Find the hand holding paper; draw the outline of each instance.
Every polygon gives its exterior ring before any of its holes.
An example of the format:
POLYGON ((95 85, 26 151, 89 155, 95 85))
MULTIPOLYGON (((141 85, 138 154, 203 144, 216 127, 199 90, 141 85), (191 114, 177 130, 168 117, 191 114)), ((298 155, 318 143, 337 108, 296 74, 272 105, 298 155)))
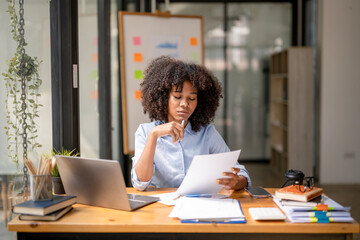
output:
POLYGON ((180 195, 192 194, 213 193, 218 193, 223 186, 216 183, 218 178, 223 178, 223 173, 234 167, 238 159, 241 150, 236 151, 216 154, 202 155, 195 156, 183 181, 176 193, 180 195))
POLYGON ((224 185, 224 188, 227 190, 234 189, 239 190, 245 188, 247 184, 247 181, 245 177, 237 175, 240 170, 239 168, 232 168, 231 171, 233 172, 223 172, 223 175, 227 177, 225 178, 221 178, 217 179, 217 183, 221 185, 224 185))

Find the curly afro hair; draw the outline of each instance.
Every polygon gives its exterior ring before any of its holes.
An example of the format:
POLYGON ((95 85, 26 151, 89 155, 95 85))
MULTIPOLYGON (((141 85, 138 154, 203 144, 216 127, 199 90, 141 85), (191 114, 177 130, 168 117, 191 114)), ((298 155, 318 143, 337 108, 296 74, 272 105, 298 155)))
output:
POLYGON ((221 98, 222 98, 222 88, 217 78, 209 71, 204 67, 196 64, 183 62, 166 56, 162 56, 153 60, 144 72, 144 79, 141 84, 142 98, 142 102, 144 113, 148 113, 151 120, 159 120, 164 122, 168 122, 168 100, 170 91, 173 86, 179 87, 181 89, 185 81, 189 81, 198 89, 197 100, 198 98, 197 106, 195 110, 188 120, 191 122, 192 130, 198 132, 202 126, 206 126, 213 120, 221 98))

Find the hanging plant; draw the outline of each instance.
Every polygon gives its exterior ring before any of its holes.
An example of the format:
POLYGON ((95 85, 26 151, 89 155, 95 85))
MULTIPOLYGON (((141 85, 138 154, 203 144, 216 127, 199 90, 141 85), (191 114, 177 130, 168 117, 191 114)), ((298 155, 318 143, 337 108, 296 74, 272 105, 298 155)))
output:
POLYGON ((24 32, 23 28, 24 24, 23 13, 23 9, 20 8, 20 22, 16 13, 15 0, 5 0, 9 3, 7 11, 10 15, 11 34, 13 39, 17 44, 16 52, 12 58, 6 62, 8 67, 2 74, 5 80, 6 94, 5 104, 6 106, 6 123, 5 130, 7 137, 7 142, 8 156, 18 167, 19 163, 19 153, 23 152, 27 153, 28 150, 36 152, 36 149, 42 146, 37 142, 38 134, 36 120, 39 116, 39 108, 44 105, 37 103, 40 96, 39 89, 42 83, 42 81, 39 76, 38 70, 40 62, 36 57, 32 57, 26 54, 24 48, 27 45, 24 39, 24 32), (23 66, 20 65, 23 56, 23 66))

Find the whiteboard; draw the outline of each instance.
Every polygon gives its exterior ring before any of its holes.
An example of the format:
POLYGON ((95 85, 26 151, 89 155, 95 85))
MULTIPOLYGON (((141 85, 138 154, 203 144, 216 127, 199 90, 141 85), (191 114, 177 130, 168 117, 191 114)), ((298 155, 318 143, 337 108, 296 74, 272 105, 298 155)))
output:
POLYGON ((168 13, 141 13, 119 12, 120 57, 121 81, 121 89, 123 140, 124 154, 130 154, 134 153, 135 143, 135 132, 141 123, 150 122, 149 116, 143 113, 143 108, 141 102, 140 84, 143 79, 143 73, 151 60, 160 56, 165 55, 178 59, 199 64, 204 64, 203 21, 201 16, 171 15, 168 13))

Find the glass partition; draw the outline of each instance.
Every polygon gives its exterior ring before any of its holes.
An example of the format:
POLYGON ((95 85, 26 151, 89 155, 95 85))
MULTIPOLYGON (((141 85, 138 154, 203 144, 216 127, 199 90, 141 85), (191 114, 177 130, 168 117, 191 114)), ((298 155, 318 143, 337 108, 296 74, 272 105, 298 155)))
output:
POLYGON ((226 94, 228 99, 227 110, 227 143, 231 149, 242 148, 241 159, 264 159, 269 158, 269 148, 268 144, 269 130, 268 124, 269 104, 268 94, 269 90, 269 57, 272 52, 281 50, 290 46, 291 44, 292 11, 290 3, 264 3, 260 4, 252 3, 232 3, 228 5, 228 19, 227 23, 228 33, 227 55, 228 85, 226 94))
POLYGON ((203 15, 204 25, 205 57, 205 64, 219 79, 223 83, 224 91, 224 98, 217 112, 214 124, 232 150, 243 149, 240 159, 245 160, 258 160, 269 159, 269 151, 268 140, 269 136, 268 121, 269 106, 268 101, 268 86, 269 56, 272 52, 281 50, 291 45, 292 8, 290 3, 181 3, 170 3, 169 9, 165 9, 165 4, 160 5, 162 11, 169 10, 172 14, 193 15, 203 15), (226 11, 226 20, 224 15, 226 11), (225 23, 227 31, 225 31, 225 23))
POLYGON ((79 14, 78 12, 79 45, 79 91, 80 141, 80 148, 81 156, 85 157, 98 158, 99 156, 99 126, 98 93, 98 45, 97 0, 90 0, 88 1, 80 1, 78 6, 79 14))
MULTIPOLYGON (((37 143, 43 145, 34 152, 29 148, 28 157, 36 163, 40 156, 44 152, 49 153, 52 147, 52 121, 51 98, 51 72, 50 49, 50 33, 49 2, 41 0, 33 0, 31 1, 24 1, 25 36, 25 40, 28 44, 25 48, 25 53, 32 57, 37 57, 40 62, 39 73, 42 84, 39 90, 38 104, 44 105, 39 108, 38 117, 36 120, 36 124, 38 131, 37 143)), ((6 117, 6 111, 5 100, 7 96, 4 78, 5 76, 1 75, 0 88, 0 175, 21 173, 22 169, 22 150, 19 148, 19 171, 14 163, 8 157, 7 144, 7 137, 5 133, 6 117)), ((8 3, 5 1, 0 1, 0 63, 0 72, 3 73, 8 69, 6 62, 10 60, 14 55, 16 50, 17 45, 11 36, 10 17, 6 9, 8 9, 8 3)), ((17 13, 19 10, 18 0, 15 4, 17 13)))
MULTIPOLYGON (((79 78, 80 130, 80 151, 82 156, 95 158, 99 158, 99 112, 98 97, 98 88, 99 84, 98 80, 98 39, 97 0, 89 0, 87 1, 79 1, 79 60, 79 78)), ((119 159, 118 127, 119 125, 118 114, 118 94, 119 90, 118 83, 118 39, 117 10, 116 1, 112 0, 111 5, 111 87, 112 109, 112 150, 113 159, 119 159)))

